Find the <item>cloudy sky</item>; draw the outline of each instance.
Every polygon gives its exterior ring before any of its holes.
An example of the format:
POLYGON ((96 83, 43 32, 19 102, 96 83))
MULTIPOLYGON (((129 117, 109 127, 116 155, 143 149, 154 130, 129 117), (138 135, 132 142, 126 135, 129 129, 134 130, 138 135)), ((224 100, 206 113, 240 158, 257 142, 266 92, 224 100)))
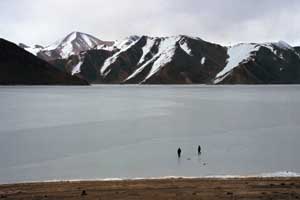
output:
POLYGON ((16 42, 22 42, 30 45, 35 44, 40 44, 45 45, 49 44, 73 31, 79 31, 89 33, 103 40, 111 40, 120 39, 126 36, 135 34, 140 35, 163 36, 183 34, 201 37, 202 39, 223 44, 234 44, 240 42, 255 42, 284 40, 293 45, 300 45, 300 0, 294 0, 175 0, 57 0, 0 0, 0 37, 16 42))

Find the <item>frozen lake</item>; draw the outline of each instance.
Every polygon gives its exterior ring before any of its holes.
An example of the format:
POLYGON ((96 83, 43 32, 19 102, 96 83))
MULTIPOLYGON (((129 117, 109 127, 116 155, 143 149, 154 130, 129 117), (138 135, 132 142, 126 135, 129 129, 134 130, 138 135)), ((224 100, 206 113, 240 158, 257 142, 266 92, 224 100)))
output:
POLYGON ((300 98, 300 86, 144 86, 118 86, 69 87, 61 86, 31 86, 0 87, 0 183, 71 179, 133 178, 141 177, 226 175, 252 175, 282 171, 300 172, 300 98), (179 146, 182 150, 182 157, 178 160, 176 152, 179 146), (202 156, 197 155, 197 145, 202 145, 202 156))

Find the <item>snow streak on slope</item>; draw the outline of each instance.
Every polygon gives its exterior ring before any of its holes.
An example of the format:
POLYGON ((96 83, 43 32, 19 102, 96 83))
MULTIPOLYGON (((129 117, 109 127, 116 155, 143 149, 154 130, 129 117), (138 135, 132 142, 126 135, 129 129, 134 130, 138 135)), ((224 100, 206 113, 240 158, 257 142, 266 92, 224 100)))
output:
POLYGON ((122 45, 126 47, 123 49, 122 49, 116 53, 111 57, 105 60, 104 64, 103 65, 100 70, 101 74, 102 75, 106 76, 109 72, 106 72, 107 68, 117 60, 118 56, 122 53, 126 51, 135 44, 138 40, 134 42, 133 42, 128 45, 124 45, 124 44, 122 45))
POLYGON ((151 59, 146 62, 129 76, 126 80, 129 80, 134 77, 138 74, 147 66, 152 63, 152 66, 150 72, 142 82, 143 82, 150 78, 164 66, 168 63, 172 61, 176 47, 176 43, 180 40, 181 36, 173 36, 175 37, 157 38, 147 38, 147 43, 143 48, 143 55, 141 60, 145 58, 143 57, 148 54, 151 48, 155 43, 156 42, 160 40, 159 44, 158 51, 151 59))
POLYGON ((28 47, 23 49, 25 49, 25 50, 31 53, 36 56, 37 56, 37 54, 43 49, 40 47, 28 47))
POLYGON ((256 44, 239 44, 228 48, 228 53, 229 57, 226 65, 224 69, 217 74, 216 77, 215 83, 217 83, 224 79, 223 75, 224 76, 227 74, 236 67, 242 62, 248 60, 252 53, 253 52, 258 51, 260 47, 260 45, 256 44))
POLYGON ((55 50, 59 48, 61 48, 61 50, 63 53, 62 57, 65 58, 67 53, 68 54, 71 54, 72 52, 69 51, 73 51, 72 50, 72 41, 74 41, 75 40, 77 36, 77 32, 73 32, 66 37, 60 40, 59 40, 45 48, 44 50, 49 51, 55 50))
POLYGON ((201 65, 204 65, 206 60, 206 57, 202 57, 201 61, 201 65))
POLYGON ((172 57, 174 56, 175 50, 175 46, 178 39, 179 38, 169 38, 165 40, 160 46, 158 54, 157 53, 158 58, 154 63, 148 75, 145 79, 144 81, 146 81, 148 79, 161 69, 163 66, 172 61, 172 57))
POLYGON ((120 41, 116 41, 113 47, 118 49, 122 49, 121 50, 125 48, 126 48, 134 43, 140 39, 140 36, 132 35, 133 36, 126 37, 124 40, 120 41))
POLYGON ((60 51, 60 56, 63 58, 67 58, 71 55, 76 54, 75 50, 76 46, 84 45, 85 47, 87 46, 91 48, 93 43, 91 41, 87 36, 87 35, 81 33, 75 32, 74 32, 70 34, 65 38, 56 42, 53 44, 45 48, 44 50, 48 51, 57 50, 59 49, 60 51))
POLYGON ((151 48, 153 47, 155 43, 155 39, 153 38, 147 38, 146 45, 142 48, 143 54, 138 64, 142 63, 145 61, 145 57, 150 51, 151 53, 151 48))
POLYGON ((192 52, 190 48, 185 41, 184 43, 180 43, 180 46, 188 55, 193 56, 192 52))
POLYGON ((91 38, 84 34, 83 36, 82 34, 82 37, 87 45, 90 47, 93 47, 98 43, 91 38))
POLYGON ((83 63, 81 60, 72 70, 72 73, 71 74, 73 75, 81 72, 81 69, 80 68, 83 63))

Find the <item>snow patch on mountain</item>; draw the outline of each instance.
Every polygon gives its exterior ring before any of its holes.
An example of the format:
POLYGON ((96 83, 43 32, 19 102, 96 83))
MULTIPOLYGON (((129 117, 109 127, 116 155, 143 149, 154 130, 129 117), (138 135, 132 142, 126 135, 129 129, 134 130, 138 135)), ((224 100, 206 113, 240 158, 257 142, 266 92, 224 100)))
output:
POLYGON ((176 43, 180 41, 181 37, 182 36, 171 36, 173 37, 155 38, 148 38, 147 43, 143 48, 143 54, 142 58, 144 55, 148 54, 151 48, 150 46, 156 44, 154 43, 160 41, 158 47, 158 52, 150 59, 132 73, 126 80, 126 81, 131 79, 138 75, 141 71, 150 64, 152 63, 152 65, 149 73, 146 77, 142 82, 144 82, 154 75, 155 74, 163 67, 167 64, 172 61, 173 55, 174 57, 176 47, 176 43))
POLYGON ((273 43, 278 47, 282 49, 289 49, 294 50, 294 48, 284 41, 280 41, 276 43, 273 43))
POLYGON ((71 55, 76 54, 76 51, 78 51, 74 48, 82 46, 84 50, 85 49, 93 48, 93 43, 86 34, 77 32, 73 32, 70 34, 65 38, 57 41, 51 45, 45 48, 44 50, 49 51, 60 49, 60 56, 63 58, 67 58, 71 55))
POLYGON ((158 52, 155 57, 155 62, 154 62, 150 71, 144 81, 145 81, 151 77, 157 72, 164 66, 168 63, 172 61, 172 58, 174 55, 176 47, 176 43, 182 38, 177 36, 173 36, 175 37, 162 38, 161 42, 160 43, 158 52))
POLYGON ((97 43, 89 37, 86 36, 88 35, 82 35, 82 37, 87 44, 88 46, 93 47, 95 47, 93 46, 97 43))
POLYGON ((71 55, 75 54, 75 50, 74 52, 72 43, 66 43, 62 44, 61 54, 60 52, 60 54, 62 58, 67 58, 71 55))
POLYGON ((153 58, 149 60, 140 67, 133 72, 129 77, 127 77, 126 81, 132 79, 133 78, 141 72, 145 67, 156 59, 157 59, 157 56, 153 57, 153 58))
MULTIPOLYGON (((146 67, 150 64, 152 65, 149 73, 143 81, 145 81, 151 77, 157 72, 164 66, 168 63, 172 61, 176 47, 176 43, 181 39, 181 36, 172 36, 174 37, 169 37, 157 38, 147 37, 146 39, 146 43, 142 48, 143 53, 140 59, 138 64, 142 64, 144 61, 145 63, 133 72, 126 80, 129 80, 133 78, 137 75, 146 67), (153 57, 147 61, 146 62, 145 58, 148 53, 151 53, 151 49, 154 45, 158 45, 158 52, 153 55, 153 57)), ((115 62, 121 53, 126 51, 131 47, 136 44, 139 40, 136 38, 142 38, 137 36, 133 38, 131 38, 131 43, 128 43, 128 39, 127 39, 123 42, 119 43, 123 46, 125 46, 125 48, 116 53, 111 57, 106 60, 100 70, 101 74, 105 76, 109 73, 108 67, 115 62), (126 44, 128 45, 123 45, 126 44)))
POLYGON ((35 47, 33 48, 29 47, 24 49, 36 55, 40 52, 41 52, 49 56, 49 60, 54 59, 59 59, 63 58, 63 59, 67 58, 71 55, 78 55, 80 52, 89 50, 94 48, 98 46, 99 45, 108 46, 112 46, 113 42, 108 42, 102 41, 98 39, 93 36, 83 33, 79 32, 72 32, 64 38, 59 40, 58 40, 52 44, 45 47, 46 48, 40 47, 35 47))
POLYGON ((257 44, 246 44, 242 43, 228 48, 228 52, 227 52, 229 57, 227 61, 227 63, 223 70, 219 72, 216 76, 215 84, 221 81, 223 77, 244 61, 248 60, 252 53, 256 51, 258 51, 261 46, 257 44))
POLYGON ((181 41, 183 42, 180 42, 180 46, 188 55, 193 56, 192 51, 188 45, 185 41, 181 41))
POLYGON ((267 48, 273 52, 274 54, 278 56, 282 59, 283 59, 283 55, 279 53, 277 49, 287 50, 291 50, 294 51, 294 48, 287 43, 283 41, 278 41, 280 42, 269 43, 265 43, 259 44, 262 46, 267 48))
POLYGON ((206 61, 206 57, 202 57, 201 62, 200 60, 202 66, 203 65, 204 65, 206 61))
POLYGON ((140 39, 141 37, 136 35, 132 35, 132 36, 127 37, 124 39, 120 41, 116 41, 114 45, 115 48, 119 49, 123 50, 122 49, 126 48, 134 43, 140 39))
POLYGON ((43 49, 43 50, 47 51, 51 51, 56 49, 62 42, 64 40, 59 40, 55 42, 48 46, 43 49))
POLYGON ((36 56, 37 56, 37 54, 44 48, 40 47, 38 47, 34 46, 36 47, 28 47, 24 48, 25 50, 31 53, 36 56))
POLYGON ((72 75, 77 74, 81 72, 81 65, 84 63, 81 61, 73 68, 71 73, 72 75))
POLYGON ((145 60, 146 55, 150 52, 151 52, 151 49, 154 45, 156 40, 154 39, 156 38, 147 38, 146 43, 146 45, 142 48, 143 54, 138 64, 143 63, 145 60))
POLYGON ((103 65, 100 70, 101 74, 102 75, 106 76, 109 72, 106 72, 107 68, 117 60, 118 56, 122 53, 126 51, 135 44, 138 40, 134 41, 136 42, 133 42, 126 46, 127 45, 122 45, 126 48, 119 50, 121 51, 116 52, 113 56, 105 60, 104 64, 103 65))
POLYGON ((157 72, 164 66, 167 64, 172 61, 172 57, 173 57, 175 52, 175 48, 170 48, 172 49, 167 49, 167 50, 160 54, 159 58, 156 60, 152 66, 152 67, 148 75, 145 79, 145 81, 151 77, 157 72))

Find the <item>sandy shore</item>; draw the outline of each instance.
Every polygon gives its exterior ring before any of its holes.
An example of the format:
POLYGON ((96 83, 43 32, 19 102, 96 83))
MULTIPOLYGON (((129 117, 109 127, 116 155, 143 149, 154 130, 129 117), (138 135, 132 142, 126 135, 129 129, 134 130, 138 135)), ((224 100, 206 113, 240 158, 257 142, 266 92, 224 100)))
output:
POLYGON ((264 199, 268 200, 281 199, 300 199, 300 178, 241 178, 229 179, 207 178, 199 179, 173 179, 151 180, 138 180, 116 181, 89 181, 67 182, 33 183, 16 184, 6 185, 0 185, 0 199, 56 199, 94 199, 98 200, 113 199, 147 199, 151 200, 170 199, 200 199, 204 200, 221 199, 264 199))

